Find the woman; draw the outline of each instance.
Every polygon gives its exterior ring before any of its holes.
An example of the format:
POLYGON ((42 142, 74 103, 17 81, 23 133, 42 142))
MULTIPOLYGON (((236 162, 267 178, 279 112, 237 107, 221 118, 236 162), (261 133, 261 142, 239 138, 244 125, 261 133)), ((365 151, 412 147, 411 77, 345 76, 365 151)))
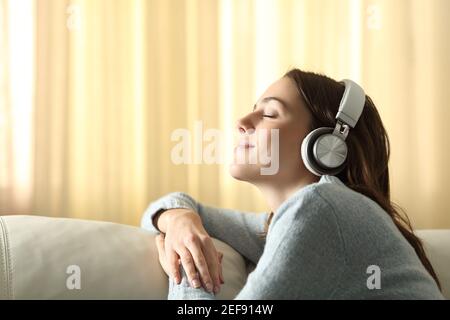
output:
MULTIPOLYGON (((250 113, 239 120, 237 126, 242 141, 235 149, 235 162, 229 167, 233 178, 251 183, 260 190, 272 210, 270 214, 244 213, 232 210, 215 208, 203 205, 184 193, 172 193, 152 203, 142 218, 142 227, 161 234, 156 238, 161 264, 169 277, 169 299, 213 299, 223 281, 220 255, 213 246, 211 236, 227 243, 256 265, 236 299, 442 299, 439 282, 420 241, 414 234, 408 219, 401 216, 390 199, 388 162, 389 156, 389 141, 380 117, 371 99, 362 92, 359 111, 353 124, 338 121, 336 136, 346 143, 347 151, 340 145, 341 155, 345 162, 334 169, 312 164, 306 159, 312 150, 306 142, 313 130, 323 127, 335 128, 338 110, 347 93, 345 84, 322 75, 293 69, 269 87, 250 113), (267 167, 267 163, 244 163, 237 161, 258 151, 257 135, 264 137, 265 146, 278 146, 279 168, 275 174, 261 174, 261 169, 267 167), (275 130, 279 133, 279 145, 267 132, 275 130), (371 283, 371 270, 379 271, 379 280, 371 283)), ((321 129, 321 134, 332 133, 333 129, 321 129)))

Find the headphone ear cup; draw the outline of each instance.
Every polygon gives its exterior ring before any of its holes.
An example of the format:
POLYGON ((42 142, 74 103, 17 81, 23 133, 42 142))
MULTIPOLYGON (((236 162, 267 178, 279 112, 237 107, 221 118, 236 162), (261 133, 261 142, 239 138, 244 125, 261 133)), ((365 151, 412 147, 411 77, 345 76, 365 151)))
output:
POLYGON ((331 128, 326 128, 322 127, 314 130, 309 133, 304 139, 301 146, 301 156, 306 168, 315 175, 319 176, 323 175, 322 170, 318 167, 314 158, 313 149, 314 144, 317 138, 323 134, 329 133, 331 128))
POLYGON ((345 161, 341 166, 335 168, 331 168, 325 167, 319 164, 314 154, 314 146, 319 137, 327 134, 331 134, 334 130, 334 128, 325 127, 321 127, 309 133, 305 138, 302 143, 301 150, 301 156, 306 168, 311 172, 317 176, 328 175, 334 175, 340 172, 346 165, 345 161))

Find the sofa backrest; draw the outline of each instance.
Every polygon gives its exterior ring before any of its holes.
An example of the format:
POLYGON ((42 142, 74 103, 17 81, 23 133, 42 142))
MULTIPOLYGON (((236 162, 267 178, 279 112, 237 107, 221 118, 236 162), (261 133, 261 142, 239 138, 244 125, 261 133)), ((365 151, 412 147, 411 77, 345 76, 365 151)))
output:
MULTIPOLYGON (((0 299, 166 299, 168 287, 167 277, 160 266, 154 239, 154 235, 140 228, 136 227, 107 222, 36 216, 1 216, 0 221, 0 299)), ((444 296, 450 300, 450 230, 421 230, 416 232, 423 240, 427 254, 441 282, 444 296)), ((242 256, 228 245, 214 238, 216 248, 224 253, 223 270, 225 282, 217 299, 232 299, 244 286, 249 270, 242 256)))
POLYGON ((450 300, 450 230, 447 229, 435 230, 419 230, 415 232, 423 241, 426 253, 438 277, 441 284, 443 296, 450 300))

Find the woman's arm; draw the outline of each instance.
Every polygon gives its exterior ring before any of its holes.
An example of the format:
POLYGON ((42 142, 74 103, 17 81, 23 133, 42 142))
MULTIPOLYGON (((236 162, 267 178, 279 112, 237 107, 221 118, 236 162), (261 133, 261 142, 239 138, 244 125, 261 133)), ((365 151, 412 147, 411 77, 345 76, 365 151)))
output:
MULTIPOLYGON (((316 200, 319 195, 313 191, 293 205, 276 214, 270 227, 264 252, 255 269, 249 276, 245 285, 235 299, 324 299, 332 297, 341 277, 346 269, 346 256, 337 221, 332 207, 322 200, 316 200)), ((215 296, 202 289, 193 289, 185 280, 178 286, 169 279, 169 294, 168 299, 195 299, 215 299, 215 296)))
POLYGON ((227 243, 242 255, 251 261, 256 264, 261 256, 264 249, 265 241, 258 234, 264 231, 264 225, 268 215, 267 213, 246 213, 228 209, 206 206, 196 201, 190 196, 185 193, 179 192, 173 192, 151 203, 143 215, 141 222, 141 227, 150 231, 156 234, 161 232, 154 223, 155 215, 159 213, 163 210, 182 208, 189 209, 199 214, 204 227, 211 236, 227 243))

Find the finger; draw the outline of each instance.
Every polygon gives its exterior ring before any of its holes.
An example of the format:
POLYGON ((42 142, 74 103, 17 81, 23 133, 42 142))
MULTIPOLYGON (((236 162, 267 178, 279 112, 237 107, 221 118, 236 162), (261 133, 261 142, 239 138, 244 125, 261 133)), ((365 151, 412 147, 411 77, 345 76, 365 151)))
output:
POLYGON ((219 266, 219 277, 221 284, 224 284, 223 273, 223 268, 222 263, 223 257, 223 253, 218 251, 219 266))
POLYGON ((223 259, 223 253, 219 252, 219 264, 220 262, 219 269, 219 276, 221 284, 224 284, 223 271, 222 261, 223 259))
POLYGON ((157 247, 158 253, 160 255, 165 252, 164 247, 164 239, 159 235, 158 234, 155 238, 155 242, 157 247))
POLYGON ((193 241, 187 243, 187 248, 190 252, 194 260, 195 266, 199 273, 201 279, 205 286, 205 289, 210 292, 213 292, 214 288, 214 282, 211 276, 209 266, 201 246, 200 242, 191 242, 193 241))
POLYGON ((215 293, 219 292, 221 283, 220 282, 220 274, 219 267, 220 263, 218 257, 217 251, 211 239, 212 238, 207 238, 202 244, 202 248, 208 265, 208 269, 211 275, 215 289, 215 293))
POLYGON ((224 284, 224 280, 223 275, 222 267, 220 267, 219 275, 221 284, 224 284))
POLYGON ((158 253, 159 261, 165 273, 169 276, 170 276, 170 274, 167 269, 167 263, 165 255, 164 245, 164 241, 162 237, 158 236, 156 237, 155 238, 155 242, 157 247, 158 253))
POLYGON ((186 249, 179 250, 180 259, 184 269, 188 278, 189 283, 195 288, 199 288, 201 286, 196 268, 194 264, 194 261, 192 256, 188 249, 184 248, 186 249))
POLYGON ((159 235, 155 237, 155 241, 158 252, 158 253, 160 260, 165 261, 166 261, 165 256, 164 239, 162 236, 159 235))
POLYGON ((165 250, 165 255, 167 267, 168 270, 170 275, 172 275, 173 279, 174 279, 175 283, 179 284, 181 282, 180 271, 179 273, 178 255, 175 251, 170 248, 166 247, 165 250))

